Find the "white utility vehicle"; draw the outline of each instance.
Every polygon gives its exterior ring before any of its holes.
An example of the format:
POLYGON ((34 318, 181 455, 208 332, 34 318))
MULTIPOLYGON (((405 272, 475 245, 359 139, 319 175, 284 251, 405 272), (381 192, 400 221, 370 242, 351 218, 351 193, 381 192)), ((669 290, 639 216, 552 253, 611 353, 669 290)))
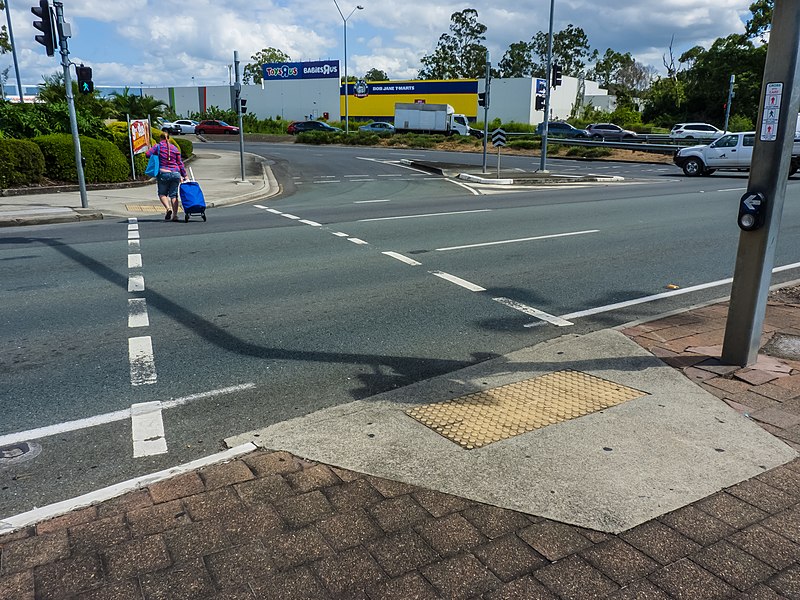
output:
MULTIPOLYGON (((673 160, 676 165, 682 168, 685 175, 689 176, 710 175, 717 170, 729 170, 748 171, 751 164, 756 133, 751 131, 726 134, 707 145, 698 145, 680 149, 675 153, 673 160)), ((790 177, 800 169, 800 139, 795 138, 789 172, 790 177)))

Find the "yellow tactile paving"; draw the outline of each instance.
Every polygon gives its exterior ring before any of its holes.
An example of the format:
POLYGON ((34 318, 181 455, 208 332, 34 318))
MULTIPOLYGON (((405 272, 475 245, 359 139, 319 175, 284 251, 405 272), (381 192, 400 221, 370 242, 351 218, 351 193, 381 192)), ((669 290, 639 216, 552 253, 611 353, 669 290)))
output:
POLYGON ((164 212, 164 208, 158 204, 126 204, 125 207, 128 212, 140 212, 155 213, 164 212))
POLYGON ((646 395, 641 391, 577 371, 565 370, 467 395, 444 402, 418 406, 406 411, 408 415, 466 449, 474 449, 536 429, 578 417, 646 395))

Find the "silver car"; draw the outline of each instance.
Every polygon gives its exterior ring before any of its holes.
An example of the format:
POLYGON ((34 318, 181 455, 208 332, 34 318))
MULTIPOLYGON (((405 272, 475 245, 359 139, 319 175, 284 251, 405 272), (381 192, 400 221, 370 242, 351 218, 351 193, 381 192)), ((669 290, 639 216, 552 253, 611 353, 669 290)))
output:
POLYGON ((589 124, 586 128, 590 138, 621 141, 638 137, 637 133, 633 131, 624 129, 617 125, 608 123, 589 124))
POLYGON ((712 140, 721 137, 725 132, 712 125, 705 123, 679 123, 674 125, 669 134, 670 139, 685 139, 689 140, 693 139, 712 140))

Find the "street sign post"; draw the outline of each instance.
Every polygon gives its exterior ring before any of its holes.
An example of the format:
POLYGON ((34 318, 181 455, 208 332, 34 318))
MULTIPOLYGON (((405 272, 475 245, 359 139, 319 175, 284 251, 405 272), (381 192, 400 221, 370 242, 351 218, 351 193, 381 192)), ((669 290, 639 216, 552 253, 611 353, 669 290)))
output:
POLYGON ((491 137, 492 142, 493 146, 497 147, 497 177, 499 180, 500 174, 500 148, 506 145, 506 132, 502 128, 498 128, 492 132, 491 137))

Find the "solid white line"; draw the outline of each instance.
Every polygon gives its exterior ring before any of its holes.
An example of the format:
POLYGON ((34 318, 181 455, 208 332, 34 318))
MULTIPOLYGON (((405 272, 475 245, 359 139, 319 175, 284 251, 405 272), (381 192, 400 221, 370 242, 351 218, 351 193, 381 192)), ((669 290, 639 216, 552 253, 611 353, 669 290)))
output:
MULTIPOLYGON (((465 184, 465 183, 448 178, 446 178, 443 180, 459 186, 467 190, 474 195, 483 195, 482 192, 472 187, 465 184)), ((441 179, 440 177, 436 179, 441 179)))
POLYGON ((129 338, 129 356, 131 384, 135 386, 153 384, 157 382, 157 375, 155 367, 152 345, 152 341, 150 336, 129 338))
POLYGON ((144 291, 145 289, 144 279, 143 275, 139 274, 137 275, 130 275, 128 285, 128 292, 135 292, 144 291))
POLYGON ((365 241, 358 238, 352 237, 351 238, 347 238, 348 240, 349 241, 359 245, 368 245, 368 242, 365 241))
POLYGON ((416 261, 401 254, 394 252, 390 251, 386 251, 381 253, 383 254, 396 259, 412 266, 418 266, 422 264, 416 261))
MULTIPOLYGON (((0 436, 0 447, 26 441, 38 439, 118 421, 130 418, 130 409, 121 410, 85 418, 0 436)), ((253 383, 247 383, 194 394, 172 400, 162 402, 162 410, 171 409, 188 403, 197 400, 254 388, 257 386, 253 383)))
POLYGON ((128 238, 129 240, 133 239, 137 240, 140 239, 140 233, 137 231, 128 231, 128 238))
POLYGON ((506 240, 466 245, 450 247, 437 248, 436 251, 445 251, 472 248, 487 246, 498 245, 513 243, 547 239, 569 236, 581 235, 591 233, 596 233, 600 230, 588 230, 584 231, 581 231, 547 235, 524 238, 506 240))
POLYGON ((291 214, 285 213, 280 213, 285 217, 294 220, 299 220, 300 218, 301 217, 297 216, 291 214))
POLYGON ((334 235, 338 237, 349 237, 349 234, 341 232, 330 232, 334 235))
POLYGON ((299 222, 302 223, 315 227, 321 227, 321 224, 313 221, 302 219, 300 219, 299 222))
POLYGON ((487 212, 491 212, 492 209, 477 209, 479 210, 456 211, 451 212, 435 213, 411 215, 377 218, 363 219, 357 222, 366 222, 390 220, 409 219, 414 218, 433 217, 463 214, 487 212))
POLYGON ((128 268, 142 268, 142 259, 141 254, 128 254, 128 268))
POLYGON ((485 288, 482 287, 460 278, 441 271, 430 271, 429 273, 436 276, 467 289, 476 292, 485 291, 485 288))
POLYGON ((379 203, 388 202, 392 201, 388 199, 383 199, 381 200, 375 200, 359 201, 355 201, 353 202, 357 204, 362 203, 379 203))
POLYGON ((149 326, 149 319, 145 298, 130 298, 128 301, 129 309, 128 328, 145 327, 149 326))
MULTIPOLYGON (((558 326, 565 326, 574 325, 571 322, 529 306, 504 297, 497 297, 492 299, 499 303, 519 311, 525 314, 558 326)), ((532 325, 525 325, 526 328, 532 325)))
POLYGON ((0 523, 0 533, 6 534, 45 520, 68 513, 74 510, 100 503, 127 493, 145 488, 155 483, 183 474, 188 473, 209 465, 232 460, 237 457, 251 452, 258 448, 255 444, 250 442, 219 453, 204 457, 197 460, 160 471, 128 480, 73 498, 38 508, 3 519, 0 523))
POLYGON ((129 223, 128 226, 128 231, 138 231, 139 227, 138 224, 134 223, 129 223))
POLYGON ((130 409, 134 458, 167 453, 167 448, 163 420, 161 410, 161 403, 157 401, 133 404, 130 409))
POLYGON ((140 240, 128 240, 129 252, 139 252, 141 247, 140 242, 140 240))

